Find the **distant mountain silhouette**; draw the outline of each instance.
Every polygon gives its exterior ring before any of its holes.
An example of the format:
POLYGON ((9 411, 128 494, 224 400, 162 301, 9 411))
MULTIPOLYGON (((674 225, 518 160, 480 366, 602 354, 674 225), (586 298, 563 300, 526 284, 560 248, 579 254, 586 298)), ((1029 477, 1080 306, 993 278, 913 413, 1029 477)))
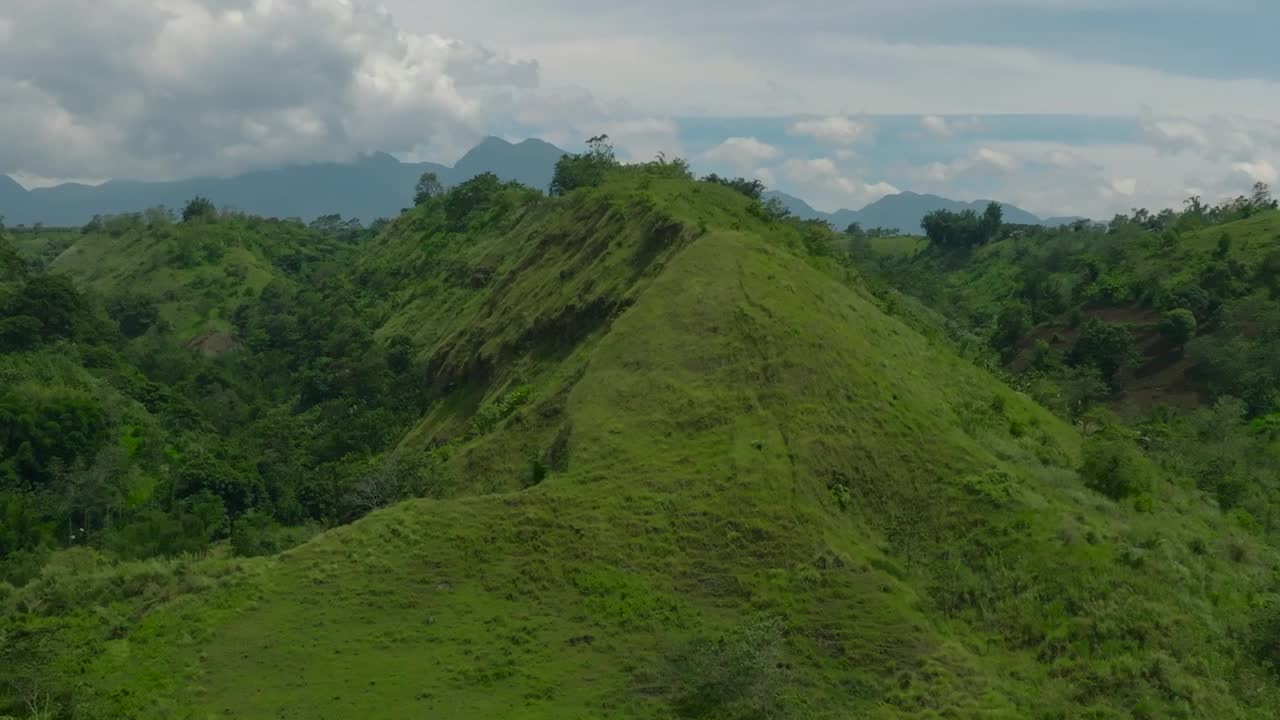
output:
MULTIPOLYGON (((803 219, 825 219, 840 231, 857 221, 864 229, 879 227, 891 228, 907 234, 921 234, 921 219, 929 212, 940 209, 956 212, 971 210, 981 213, 990 201, 980 200, 969 202, 956 201, 934 195, 905 192, 886 196, 859 210, 843 209, 828 213, 816 210, 799 198, 781 192, 773 191, 766 193, 766 198, 775 198, 794 215, 803 219)), ((1049 226, 1068 224, 1079 218, 1055 218, 1044 220, 1029 212, 1010 204, 1001 203, 1005 222, 1017 224, 1039 224, 1049 226)))
MULTIPOLYGON (((460 158, 453 167, 432 163, 404 163, 385 153, 366 154, 349 163, 316 163, 255 172, 227 178, 199 178, 170 182, 111 181, 97 186, 71 183, 28 191, 6 175, 0 175, 0 213, 10 225, 82 226, 94 216, 139 211, 159 205, 178 210, 196 195, 209 197, 216 205, 263 216, 300 218, 307 221, 333 213, 367 222, 383 217, 393 217, 412 204, 415 182, 424 171, 434 172, 445 186, 454 185, 487 171, 544 190, 550 183, 556 162, 566 151, 544 141, 531 138, 515 144, 490 136, 460 158)), ((922 216, 934 209, 983 211, 988 201, 960 202, 937 196, 906 192, 887 196, 857 211, 844 209, 831 213, 820 212, 799 198, 772 190, 765 197, 778 199, 793 215, 805 219, 825 219, 840 231, 856 221, 865 228, 886 227, 918 235, 922 216)), ((1078 218, 1055 218, 1045 221, 1013 205, 1003 204, 1006 222, 1029 224, 1067 224, 1078 218)))
POLYGON ((43 223, 56 226, 79 226, 98 215, 137 211, 161 205, 177 210, 198 194, 209 198, 217 205, 266 216, 301 218, 308 221, 320 216, 334 213, 368 222, 381 217, 393 217, 412 204, 415 183, 422 172, 433 171, 447 187, 485 172, 545 189, 551 181, 554 165, 565 151, 543 141, 531 139, 515 144, 491 136, 463 156, 454 167, 433 163, 404 163, 385 153, 366 154, 349 163, 320 163, 254 172, 228 178, 198 178, 167 183, 112 181, 96 186, 73 183, 27 191, 6 175, 0 175, 0 213, 10 225, 43 223))

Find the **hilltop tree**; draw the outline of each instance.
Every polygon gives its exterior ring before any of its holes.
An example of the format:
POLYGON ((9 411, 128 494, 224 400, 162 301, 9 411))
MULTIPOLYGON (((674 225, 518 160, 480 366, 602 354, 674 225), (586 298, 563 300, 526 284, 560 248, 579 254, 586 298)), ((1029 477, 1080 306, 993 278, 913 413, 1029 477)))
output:
POLYGON ((476 176, 448 190, 443 196, 443 209, 449 224, 454 230, 461 230, 473 222, 474 218, 495 208, 508 207, 520 197, 532 195, 536 192, 516 181, 503 182, 493 173, 487 172, 476 176))
POLYGON ((415 187, 414 206, 421 206, 444 193, 444 188, 437 175, 432 172, 424 172, 420 177, 415 187))
POLYGON ((749 180, 741 177, 735 178, 722 177, 712 173, 702 178, 703 182, 723 185, 731 188, 754 200, 759 200, 765 190, 765 186, 760 180, 754 179, 749 180))
POLYGON ((593 187, 602 183, 608 172, 619 165, 607 135, 601 134, 587 140, 588 151, 580 154, 566 154, 557 161, 549 190, 551 196, 560 196, 582 187, 593 187))
POLYGON ((186 204, 182 212, 182 220, 184 223, 189 222, 198 222, 212 220, 216 215, 216 207, 209 199, 202 196, 197 196, 186 204))
POLYGON ((1250 203, 1256 212, 1271 210, 1276 210, 1280 204, 1277 200, 1272 197, 1269 186, 1263 182, 1258 182, 1253 185, 1250 199, 1250 203))

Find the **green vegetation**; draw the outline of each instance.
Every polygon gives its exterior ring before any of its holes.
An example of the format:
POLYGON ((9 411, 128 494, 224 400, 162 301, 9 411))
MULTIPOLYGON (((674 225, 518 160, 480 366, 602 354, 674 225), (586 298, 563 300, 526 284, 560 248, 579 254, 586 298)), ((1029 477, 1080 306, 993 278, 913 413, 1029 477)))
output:
MULTIPOLYGON (((1136 299, 1120 270, 1144 267, 1177 293, 1164 310, 1194 309, 1195 292, 1158 264, 1108 263, 1109 232, 1081 225, 1044 242, 1045 257, 1064 247, 1061 269, 1038 276, 1015 259, 1040 255, 1020 229, 1000 225, 999 238, 912 253, 868 252, 858 235, 787 217, 741 180, 694 179, 679 159, 621 166, 599 137, 590 152, 563 160, 550 196, 491 176, 424 194, 414 208, 372 232, 331 219, 314 227, 202 211, 186 222, 105 219, 49 258, 53 237, 13 238, 21 264, 3 283, 4 316, 39 318, 13 331, 22 341, 1 355, 0 471, 0 715, 50 717, 1007 718, 1274 718, 1279 707, 1276 456, 1280 425, 1247 398, 1122 420, 1096 402, 1128 387, 1137 332, 1092 310, 1095 295, 1136 299), (1014 389, 981 366, 998 346, 1017 365, 1027 336, 1080 307, 1075 332, 1044 340, 1014 389)), ((1186 351, 1257 314, 1239 302, 1270 303, 1230 261, 1259 248, 1231 222, 1233 241, 1222 259, 1215 240, 1190 257, 1227 268, 1186 351)), ((1219 367, 1212 382, 1239 382, 1232 367, 1219 367)), ((1277 222, 1264 211, 1239 223, 1277 222)))

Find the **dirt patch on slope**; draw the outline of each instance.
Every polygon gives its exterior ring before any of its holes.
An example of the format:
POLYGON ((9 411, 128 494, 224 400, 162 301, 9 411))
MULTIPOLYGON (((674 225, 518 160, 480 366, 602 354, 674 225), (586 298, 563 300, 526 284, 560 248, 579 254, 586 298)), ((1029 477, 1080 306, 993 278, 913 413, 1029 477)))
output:
POLYGON ((187 342, 187 348, 198 351, 207 356, 216 357, 239 348, 241 344, 238 340, 228 333, 215 330, 209 330, 193 338, 187 342))

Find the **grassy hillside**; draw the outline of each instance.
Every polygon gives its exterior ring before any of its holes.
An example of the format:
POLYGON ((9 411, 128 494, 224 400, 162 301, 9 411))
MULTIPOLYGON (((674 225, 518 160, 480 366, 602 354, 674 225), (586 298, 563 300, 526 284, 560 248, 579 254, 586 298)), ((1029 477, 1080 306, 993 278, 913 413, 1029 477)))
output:
POLYGON ((355 266, 364 310, 380 319, 380 339, 407 338, 426 390, 421 414, 392 457, 430 448, 445 478, 437 496, 394 505, 274 557, 110 563, 86 548, 59 554, 33 583, 4 591, 0 654, 12 708, 33 697, 76 717, 471 717, 1272 718, 1280 706, 1273 672, 1277 555, 1246 516, 1223 513, 1191 483, 1153 468, 1119 427, 1087 439, 1028 399, 897 320, 823 244, 834 240, 802 224, 778 220, 730 188, 682 179, 662 166, 622 170, 602 186, 546 201, 509 187, 451 218, 449 200, 415 209, 365 248, 355 266))
POLYGON ((1265 414, 1275 410, 1280 370, 1268 361, 1280 326, 1274 322, 1280 264, 1280 214, 1260 199, 1257 208, 1228 206, 1208 213, 1201 209, 1119 217, 1108 226, 1080 224, 1062 229, 1010 228, 997 240, 969 249, 935 248, 904 259, 880 254, 876 279, 919 299, 987 342, 1005 366, 1015 372, 1052 370, 1063 363, 1081 365, 1077 350, 1082 335, 1098 324, 1117 327, 1132 337, 1132 353, 1101 378, 1113 386, 1112 405, 1134 415, 1160 405, 1195 409, 1226 395, 1245 399, 1252 413, 1265 414), (1180 332, 1169 329, 1169 316, 1176 311, 1186 315, 1180 332))

